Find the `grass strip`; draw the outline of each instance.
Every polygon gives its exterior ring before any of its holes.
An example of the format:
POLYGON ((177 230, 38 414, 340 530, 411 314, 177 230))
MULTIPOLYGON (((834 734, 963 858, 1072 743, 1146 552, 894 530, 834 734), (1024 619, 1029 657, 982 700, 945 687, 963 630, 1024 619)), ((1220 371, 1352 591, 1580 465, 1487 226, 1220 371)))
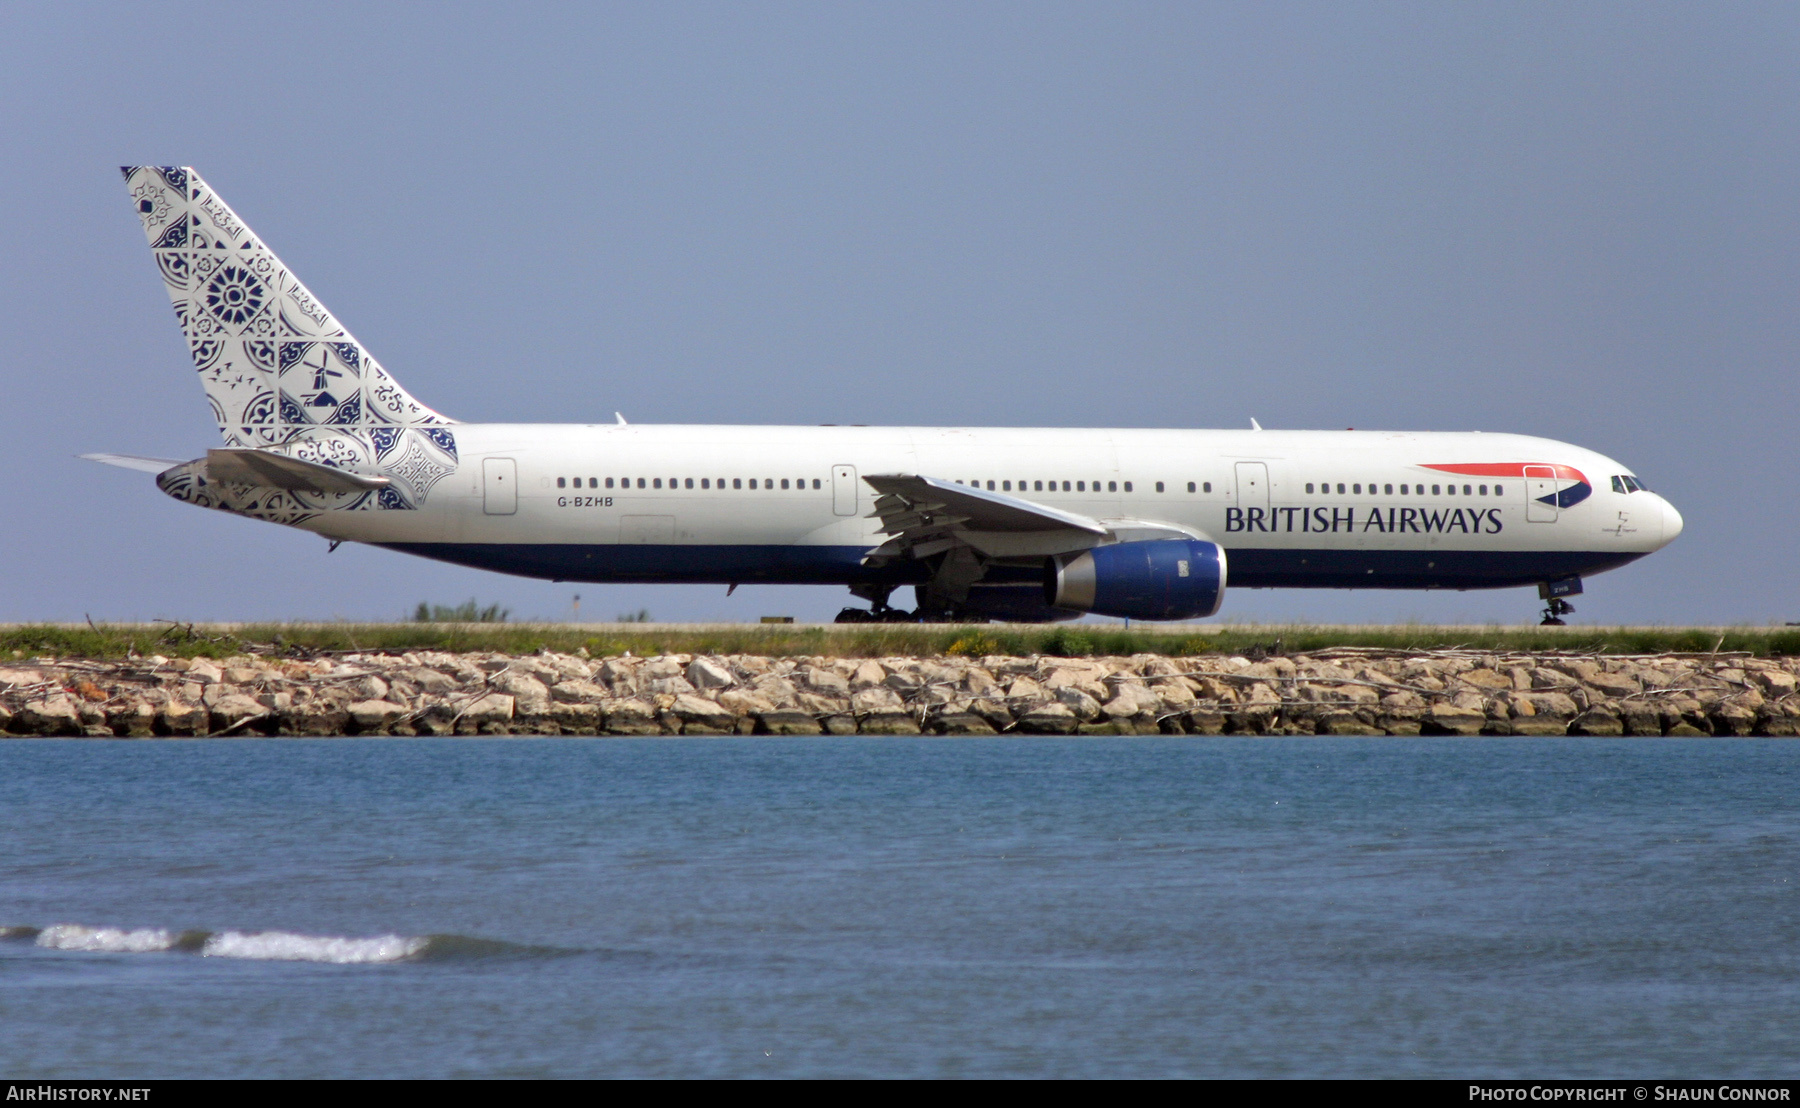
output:
POLYGON ((24 624, 0 626, 0 663, 32 657, 111 659, 140 655, 227 657, 247 652, 303 656, 334 652, 401 652, 425 650, 519 654, 585 649, 590 655, 723 654, 848 657, 1039 654, 1069 657, 1147 653, 1177 655, 1305 652, 1340 647, 1419 651, 1462 648, 1481 651, 1628 654, 1739 652, 1762 656, 1800 655, 1800 627, 1504 627, 1276 625, 1137 626, 1065 625, 595 625, 464 623, 334 623, 164 624, 24 624))

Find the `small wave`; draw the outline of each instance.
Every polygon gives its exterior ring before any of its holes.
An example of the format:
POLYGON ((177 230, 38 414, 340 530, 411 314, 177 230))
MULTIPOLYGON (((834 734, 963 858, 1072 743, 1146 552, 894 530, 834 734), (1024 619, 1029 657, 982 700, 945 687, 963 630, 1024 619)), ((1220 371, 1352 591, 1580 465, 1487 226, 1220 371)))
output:
POLYGON ((162 929, 140 929, 130 930, 106 927, 92 927, 76 924, 55 924, 41 930, 35 937, 35 945, 46 948, 75 951, 133 953, 160 952, 174 948, 181 937, 178 933, 162 929))
POLYGON ((369 938, 323 937, 276 931, 249 933, 228 931, 211 934, 200 947, 201 956, 257 960, 300 961, 340 964, 390 963, 409 959, 424 951, 430 940, 393 934, 369 938))
POLYGON ((40 929, 27 926, 0 927, 0 941, 34 942, 40 948, 68 951, 119 953, 191 953, 210 958, 323 963, 344 965, 550 957, 560 957, 580 953, 576 950, 519 944, 452 934, 409 936, 393 934, 361 938, 311 935, 281 931, 257 932, 115 928, 63 923, 40 929))

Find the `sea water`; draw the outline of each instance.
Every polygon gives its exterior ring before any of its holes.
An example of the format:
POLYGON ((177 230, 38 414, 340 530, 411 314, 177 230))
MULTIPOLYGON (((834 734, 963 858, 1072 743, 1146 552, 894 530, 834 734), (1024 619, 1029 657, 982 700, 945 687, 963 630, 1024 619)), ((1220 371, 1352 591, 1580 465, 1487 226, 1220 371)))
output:
POLYGON ((1226 738, 386 740, 0 741, 0 1072, 10 1077, 293 1076, 1792 1076, 1800 1053, 1800 745, 1784 740, 1226 738))

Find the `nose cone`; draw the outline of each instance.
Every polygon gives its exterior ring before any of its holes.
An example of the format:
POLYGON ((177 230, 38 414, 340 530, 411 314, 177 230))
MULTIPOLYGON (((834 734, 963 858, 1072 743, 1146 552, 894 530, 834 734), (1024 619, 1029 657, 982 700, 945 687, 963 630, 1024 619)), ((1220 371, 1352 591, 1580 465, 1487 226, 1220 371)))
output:
POLYGON ((1662 523, 1662 544, 1666 545, 1678 537, 1682 532, 1684 525, 1683 519, 1679 512, 1665 499, 1658 497, 1661 501, 1662 523))

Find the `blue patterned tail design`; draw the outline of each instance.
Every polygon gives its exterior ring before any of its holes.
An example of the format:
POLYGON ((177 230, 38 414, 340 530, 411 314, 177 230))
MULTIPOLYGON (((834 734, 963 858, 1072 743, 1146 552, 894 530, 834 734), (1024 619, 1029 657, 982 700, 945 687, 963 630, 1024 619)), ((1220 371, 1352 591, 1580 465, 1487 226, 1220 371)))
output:
POLYGON ((423 503, 433 486, 457 467, 457 452, 451 422, 409 395, 190 167, 137 166, 121 169, 226 446, 271 449, 313 462, 393 477, 393 483, 379 494, 313 494, 206 484, 202 473, 164 486, 176 498, 290 524, 327 510, 412 509, 423 503))

